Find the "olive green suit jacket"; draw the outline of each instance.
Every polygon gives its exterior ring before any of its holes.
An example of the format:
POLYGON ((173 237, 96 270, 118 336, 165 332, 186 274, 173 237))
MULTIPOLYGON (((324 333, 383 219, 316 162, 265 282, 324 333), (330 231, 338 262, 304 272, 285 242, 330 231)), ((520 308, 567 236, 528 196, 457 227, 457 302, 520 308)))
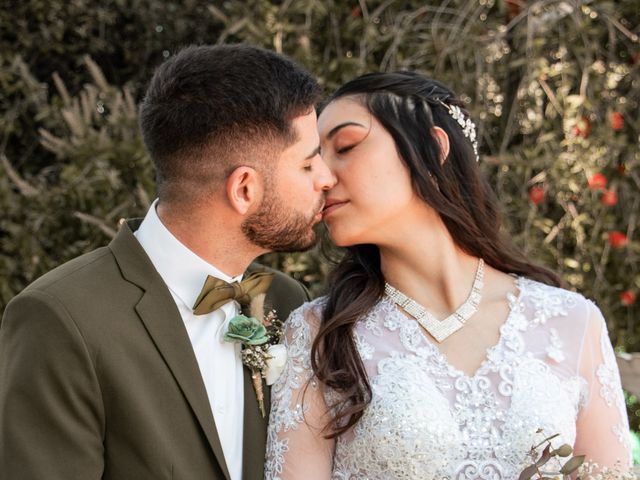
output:
MULTIPOLYGON (((139 224, 138 220, 121 225, 117 235, 109 245, 73 260, 41 277, 12 300, 6 308, 0 327, 0 478, 4 480, 87 480, 98 479, 137 480, 172 480, 230 479, 206 392, 193 349, 171 294, 132 232, 139 224)), ((243 479, 262 480, 267 420, 261 417, 249 374, 245 368, 243 479)), ((276 272, 266 299, 282 319, 309 297, 305 288, 282 273, 276 272)), ((266 269, 253 263, 249 270, 266 269)))

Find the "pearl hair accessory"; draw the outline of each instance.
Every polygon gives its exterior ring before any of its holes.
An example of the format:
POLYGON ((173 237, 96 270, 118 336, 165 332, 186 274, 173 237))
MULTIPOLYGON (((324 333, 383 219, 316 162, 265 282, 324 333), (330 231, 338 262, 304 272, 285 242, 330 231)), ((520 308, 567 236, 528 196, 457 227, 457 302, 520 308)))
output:
POLYGON ((441 101, 439 101, 441 105, 445 107, 453 119, 456 120, 462 129, 464 136, 471 142, 477 162, 479 162, 479 158, 476 128, 474 123, 469 117, 465 116, 460 107, 453 105, 449 105, 441 101))
MULTIPOLYGON (((450 105, 439 99, 434 99, 446 109, 451 116, 460 126, 462 128, 463 134, 470 142, 474 150, 476 162, 479 162, 479 158, 477 136, 476 127, 473 121, 463 113, 461 109, 456 105, 450 105)), ((392 101, 391 103, 397 115, 399 106, 405 101, 410 110, 415 110, 416 106, 416 101, 411 97, 404 97, 390 92, 389 96, 392 101)), ((426 105, 430 102, 422 98, 422 102, 426 105)), ((434 92, 427 92, 425 96, 429 97, 434 92)), ((427 110, 430 108, 427 105, 427 110)))

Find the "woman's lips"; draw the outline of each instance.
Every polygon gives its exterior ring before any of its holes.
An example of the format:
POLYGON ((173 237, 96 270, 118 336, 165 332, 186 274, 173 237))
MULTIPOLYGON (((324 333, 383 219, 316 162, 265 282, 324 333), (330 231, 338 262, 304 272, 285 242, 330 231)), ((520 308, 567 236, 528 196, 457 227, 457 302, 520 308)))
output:
POLYGON ((330 214, 341 207, 347 204, 349 202, 347 201, 332 201, 328 200, 322 212, 323 219, 324 219, 330 214))

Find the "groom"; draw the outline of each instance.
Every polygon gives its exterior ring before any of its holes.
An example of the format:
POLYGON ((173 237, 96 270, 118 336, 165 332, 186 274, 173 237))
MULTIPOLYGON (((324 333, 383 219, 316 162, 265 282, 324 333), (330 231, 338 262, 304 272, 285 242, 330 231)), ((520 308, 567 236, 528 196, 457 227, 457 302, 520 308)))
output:
MULTIPOLYGON (((61 480, 262 479, 267 420, 261 416, 248 370, 241 365, 240 345, 222 341, 227 324, 250 294, 220 299, 193 313, 205 280, 234 283, 266 269, 250 262, 265 252, 309 249, 316 241, 312 227, 320 220, 324 192, 336 182, 320 157, 314 106, 319 96, 318 84, 306 71, 280 55, 254 47, 239 45, 187 47, 157 69, 140 108, 140 125, 146 147, 156 167, 158 197, 143 220, 125 221, 109 245, 69 262, 41 277, 10 302, 0 325, 0 477, 9 480, 61 480)), ((286 275, 274 273, 265 299, 282 320, 309 296, 304 288, 286 275)), ((266 289, 270 275, 254 277, 266 289)), ((235 285, 231 293, 253 288, 235 285)))

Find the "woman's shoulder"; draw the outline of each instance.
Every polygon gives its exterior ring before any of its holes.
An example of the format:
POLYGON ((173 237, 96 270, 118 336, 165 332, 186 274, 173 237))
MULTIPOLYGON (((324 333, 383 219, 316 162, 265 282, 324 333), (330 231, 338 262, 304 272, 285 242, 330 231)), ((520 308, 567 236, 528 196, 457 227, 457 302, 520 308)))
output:
POLYGON ((548 284, 525 277, 518 277, 517 284, 519 291, 518 299, 521 308, 525 309, 529 318, 535 323, 544 324, 555 319, 562 319, 565 324, 567 320, 574 324, 578 323, 586 326, 594 316, 601 316, 600 310, 594 302, 580 293, 560 287, 548 284))
POLYGON ((541 297, 549 296, 554 297, 565 297, 574 301, 588 301, 583 295, 575 291, 566 288, 548 284, 540 281, 523 276, 519 276, 517 279, 517 284, 520 290, 526 290, 527 295, 541 297))
POLYGON ((327 296, 322 296, 304 303, 291 312, 285 323, 285 329, 295 329, 303 327, 301 326, 312 327, 315 331, 319 327, 327 300, 327 296))
POLYGON ((328 296, 321 296, 312 300, 304 302, 304 303, 294 310, 291 313, 289 318, 296 316, 305 316, 312 315, 318 317, 322 315, 325 306, 327 302, 328 296))
POLYGON ((292 312, 284 323, 283 333, 284 337, 284 343, 287 349, 289 358, 299 361, 308 362, 309 357, 313 342, 318 332, 321 322, 323 309, 326 302, 325 297, 321 297, 310 301, 306 302, 297 308, 292 312))

